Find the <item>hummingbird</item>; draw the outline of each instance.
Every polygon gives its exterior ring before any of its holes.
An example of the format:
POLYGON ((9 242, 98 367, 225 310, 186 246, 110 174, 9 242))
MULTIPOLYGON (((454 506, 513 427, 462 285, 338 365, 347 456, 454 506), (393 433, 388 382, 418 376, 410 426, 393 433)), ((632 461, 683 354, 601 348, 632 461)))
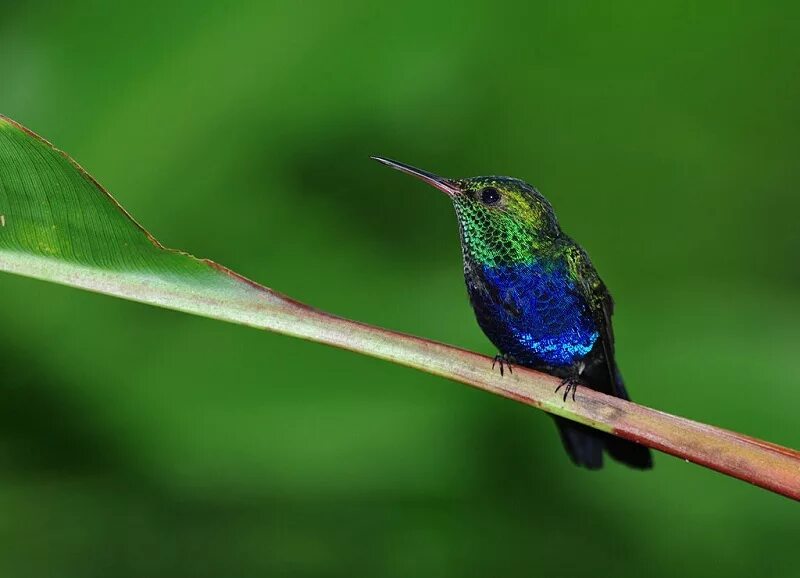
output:
MULTIPOLYGON (((459 227, 465 280, 470 301, 480 328, 497 349, 501 374, 516 365, 534 369, 560 378, 565 402, 571 392, 574 401, 578 383, 598 391, 624 399, 630 399, 615 360, 614 338, 611 320, 615 303, 585 251, 561 229, 551 204, 536 188, 518 178, 495 176, 449 179, 388 158, 372 157, 376 161, 417 178, 446 194, 454 205, 459 227)), ((633 468, 650 469, 652 465, 651 453, 647 447, 554 415, 564 448, 575 464, 590 469, 602 468, 604 451, 612 458, 633 468)))

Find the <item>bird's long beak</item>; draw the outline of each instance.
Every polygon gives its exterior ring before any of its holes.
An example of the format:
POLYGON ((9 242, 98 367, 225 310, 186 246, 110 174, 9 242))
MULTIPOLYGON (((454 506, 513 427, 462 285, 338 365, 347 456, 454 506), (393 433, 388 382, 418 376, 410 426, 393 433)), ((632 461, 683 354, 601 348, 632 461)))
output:
POLYGON ((455 196, 461 192, 454 182, 450 180, 431 173, 394 160, 376 156, 372 156, 371 158, 385 165, 400 171, 411 175, 433 186, 451 197, 455 196))

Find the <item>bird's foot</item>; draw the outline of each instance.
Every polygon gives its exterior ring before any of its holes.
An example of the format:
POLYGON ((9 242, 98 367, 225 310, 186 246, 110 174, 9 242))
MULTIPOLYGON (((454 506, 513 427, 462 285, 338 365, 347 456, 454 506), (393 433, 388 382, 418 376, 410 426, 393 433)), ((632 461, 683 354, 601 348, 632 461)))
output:
POLYGON ((493 371, 495 367, 499 362, 499 368, 501 376, 505 375, 504 374, 504 370, 506 367, 511 375, 513 372, 512 365, 512 361, 511 357, 506 354, 498 354, 494 356, 492 367, 493 371))
POLYGON ((575 399, 575 395, 578 385, 578 381, 576 377, 571 376, 562 380, 559 386, 555 390, 556 394, 563 386, 564 388, 563 401, 565 401, 569 395, 571 390, 573 402, 575 399))

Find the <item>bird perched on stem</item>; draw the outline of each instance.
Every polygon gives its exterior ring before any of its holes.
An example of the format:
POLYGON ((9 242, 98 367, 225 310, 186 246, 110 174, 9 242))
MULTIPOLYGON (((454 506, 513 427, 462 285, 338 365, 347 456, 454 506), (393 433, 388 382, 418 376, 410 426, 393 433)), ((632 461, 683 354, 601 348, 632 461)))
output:
MULTIPOLYGON (((518 179, 498 176, 448 179, 387 158, 373 157, 377 161, 418 178, 448 195, 453 202, 459 223, 465 278, 470 300, 480 327, 499 351, 500 372, 517 364, 562 378, 563 398, 574 397, 579 382, 593 389, 625 399, 629 398, 615 361, 612 323, 613 301, 585 251, 561 230, 551 205, 534 187, 518 179)), ((592 469, 602 468, 604 450, 614 459, 635 468, 648 469, 652 467, 651 453, 646 447, 556 416, 562 442, 574 463, 592 469)))

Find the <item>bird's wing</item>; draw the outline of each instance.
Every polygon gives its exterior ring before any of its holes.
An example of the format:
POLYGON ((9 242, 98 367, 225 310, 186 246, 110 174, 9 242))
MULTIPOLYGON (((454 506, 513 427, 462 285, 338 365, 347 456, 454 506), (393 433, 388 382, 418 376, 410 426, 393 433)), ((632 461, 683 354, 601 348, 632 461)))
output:
POLYGON ((613 327, 611 320, 614 308, 614 303, 610 294, 585 251, 579 246, 570 240, 565 246, 564 255, 572 278, 579 284, 579 288, 592 313, 599 332, 603 351, 603 359, 614 396, 628 398, 617 371, 615 359, 613 327))

